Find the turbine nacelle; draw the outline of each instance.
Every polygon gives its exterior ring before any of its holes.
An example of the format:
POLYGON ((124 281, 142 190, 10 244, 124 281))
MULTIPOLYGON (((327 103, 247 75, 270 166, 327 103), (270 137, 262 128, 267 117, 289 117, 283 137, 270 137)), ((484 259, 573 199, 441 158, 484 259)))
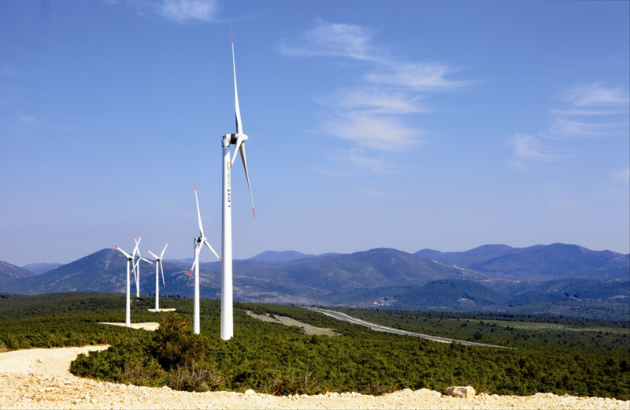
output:
POLYGON ((229 145, 236 145, 238 141, 239 136, 242 142, 249 140, 247 135, 242 133, 230 134, 229 133, 224 136, 229 140, 229 145))

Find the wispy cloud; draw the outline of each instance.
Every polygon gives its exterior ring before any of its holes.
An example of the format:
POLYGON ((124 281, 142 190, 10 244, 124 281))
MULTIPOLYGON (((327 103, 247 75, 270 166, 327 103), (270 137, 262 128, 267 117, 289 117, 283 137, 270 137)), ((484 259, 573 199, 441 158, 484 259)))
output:
POLYGON ((419 101, 428 98, 428 93, 453 89, 465 86, 465 82, 451 80, 448 76, 458 71, 446 65, 438 63, 405 62, 392 57, 374 42, 378 30, 357 25, 331 23, 319 19, 316 26, 293 41, 282 42, 277 48, 280 53, 291 56, 308 57, 336 57, 357 61, 366 72, 357 77, 358 85, 337 90, 315 98, 316 102, 330 110, 320 128, 324 133, 353 143, 358 151, 354 151, 349 162, 358 167, 376 172, 391 172, 391 168, 382 165, 382 159, 367 155, 365 149, 380 152, 406 152, 420 145, 424 131, 410 124, 403 116, 432 111, 419 101))
POLYGON ((614 181, 619 183, 626 184, 630 183, 630 168, 627 167, 619 170, 611 171, 610 174, 614 181))
POLYGON ((168 19, 177 22, 196 21, 212 21, 215 17, 217 10, 217 4, 216 0, 162 0, 155 5, 157 13, 168 19))
POLYGON ((331 162, 327 164, 319 164, 314 166, 312 170, 325 175, 335 177, 354 177, 367 174, 387 174, 400 172, 400 168, 396 166, 388 155, 385 155, 381 152, 376 153, 367 151, 361 148, 352 148, 354 149, 341 150, 328 155, 328 158, 331 162))
POLYGON ((555 117, 550 128, 549 133, 542 134, 551 138, 558 137, 581 138, 606 137, 617 135, 622 132, 625 124, 622 122, 600 122, 600 123, 571 120, 560 117, 555 117))
POLYGON ((416 137, 421 133, 417 130, 406 126, 397 118, 372 116, 368 114, 362 114, 358 112, 352 112, 324 124, 323 130, 332 135, 353 142, 362 147, 380 151, 404 151, 419 143, 416 137))
POLYGON ((512 156, 517 159, 513 162, 521 165, 515 168, 523 168, 528 161, 555 161, 572 157, 566 153, 578 148, 581 140, 600 138, 606 138, 627 137, 629 130, 628 112, 629 104, 628 94, 620 88, 606 87, 599 83, 592 83, 571 88, 566 91, 563 100, 569 103, 566 107, 550 109, 550 126, 545 130, 540 131, 536 136, 518 134, 509 138, 509 142, 513 147, 512 156), (550 145, 554 146, 556 154, 548 154, 550 145), (547 148, 542 147, 543 140, 547 148))
POLYGON ((417 104, 422 97, 409 95, 409 93, 368 87, 360 87, 340 90, 327 97, 316 98, 315 100, 322 105, 341 110, 361 111, 371 114, 402 114, 426 112, 430 110, 417 104))
POLYGON ((459 71, 445 65, 436 63, 429 63, 427 64, 390 64, 373 72, 366 74, 364 78, 368 82, 385 84, 406 87, 416 90, 425 90, 452 89, 464 86, 466 82, 454 81, 445 78, 447 75, 459 71))
POLYGON ((527 160, 540 161, 552 161, 560 158, 560 156, 543 152, 544 148, 541 144, 538 138, 530 135, 516 134, 508 138, 508 144, 513 147, 513 153, 516 157, 527 160))
POLYGON ((218 4, 217 0, 102 0, 106 3, 114 5, 119 4, 127 5, 142 15, 150 14, 160 16, 168 20, 179 23, 194 22, 208 22, 215 21, 218 10, 218 4))
POLYGON ((36 118, 36 117, 30 115, 26 115, 19 113, 16 118, 18 122, 24 125, 32 128, 36 128, 54 130, 64 131, 75 130, 75 128, 67 126, 49 123, 36 118))
POLYGON ((569 93, 568 98, 571 103, 577 106, 627 105, 630 103, 628 95, 620 88, 616 88, 606 87, 599 83, 596 83, 573 88, 569 93))
POLYGON ((387 199, 392 199, 397 198, 400 196, 399 195, 391 192, 381 191, 382 190, 369 189, 365 189, 360 191, 362 193, 372 198, 387 199))
POLYGON ((295 56, 331 56, 344 57, 359 60, 372 61, 376 61, 380 60, 379 54, 370 42, 375 34, 375 30, 356 25, 327 23, 321 19, 315 28, 306 32, 294 42, 283 42, 278 46, 278 50, 283 54, 295 56))

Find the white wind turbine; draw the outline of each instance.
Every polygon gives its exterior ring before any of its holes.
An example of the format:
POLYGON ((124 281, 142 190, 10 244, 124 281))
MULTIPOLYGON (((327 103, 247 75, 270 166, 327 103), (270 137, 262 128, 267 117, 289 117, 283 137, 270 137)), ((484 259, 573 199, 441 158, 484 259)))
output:
POLYGON ((222 138, 223 157, 222 170, 223 178, 222 209, 223 213, 222 228, 222 255, 223 259, 222 268, 221 309, 221 339, 228 340, 233 336, 233 286, 232 263, 232 238, 231 215, 231 169, 236 156, 240 152, 250 195, 254 218, 256 217, 246 161, 245 144, 249 137, 243 131, 237 89, 233 36, 231 32, 235 97, 236 134, 227 134, 222 138), (230 161, 232 143, 235 145, 234 157, 230 161))
POLYGON ((126 327, 131 327, 130 316, 130 277, 132 273, 130 270, 130 264, 134 262, 134 258, 135 257, 124 251, 115 244, 115 248, 121 252, 121 253, 127 257, 127 263, 126 276, 127 280, 126 287, 126 327))
POLYGON ((157 259, 155 263, 156 267, 156 281, 155 304, 155 308, 156 312, 159 312, 159 271, 161 271, 162 281, 165 289, 165 283, 164 279, 162 262, 164 253, 169 243, 167 242, 164 248, 159 257, 147 249, 145 250, 151 255, 157 259))
POLYGON ((132 256, 134 257, 133 272, 135 280, 136 286, 136 296, 140 298, 140 261, 142 260, 148 263, 153 264, 153 262, 141 256, 139 248, 139 244, 142 238, 142 234, 139 235, 141 236, 137 239, 134 234, 135 247, 132 256), (136 262, 135 259, 136 253, 138 258, 136 262))
POLYGON ((200 304, 199 285, 199 257, 201 248, 205 245, 211 250, 221 262, 221 259, 208 242, 204 234, 200 213, 198 198, 195 184, 193 182, 197 207, 199 230, 200 228, 200 236, 194 239, 195 247, 195 253, 193 265, 188 276, 192 275, 193 270, 195 271, 194 286, 194 294, 193 331, 196 335, 200 333, 200 309, 199 302, 200 304))

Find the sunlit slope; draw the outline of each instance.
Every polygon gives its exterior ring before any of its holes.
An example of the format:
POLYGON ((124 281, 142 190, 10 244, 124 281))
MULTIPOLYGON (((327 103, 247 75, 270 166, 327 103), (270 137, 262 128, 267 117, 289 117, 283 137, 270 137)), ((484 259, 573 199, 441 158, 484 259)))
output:
POLYGON ((0 285, 16 279, 24 278, 37 275, 35 273, 22 268, 4 261, 0 261, 0 285))

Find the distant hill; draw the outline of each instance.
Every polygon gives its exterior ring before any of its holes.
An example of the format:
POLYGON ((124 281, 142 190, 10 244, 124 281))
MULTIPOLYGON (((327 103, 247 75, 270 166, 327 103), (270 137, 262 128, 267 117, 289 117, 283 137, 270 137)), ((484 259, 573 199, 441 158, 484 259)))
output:
POLYGON ((627 279, 630 275, 630 256, 610 251, 593 251, 577 245, 558 244, 538 245, 526 248, 512 248, 506 245, 486 245, 464 252, 450 252, 444 253, 427 249, 419 251, 416 255, 500 277, 512 279, 534 281, 543 281, 569 277, 578 278, 603 279, 627 279))
POLYGON ((438 261, 455 265, 461 267, 467 268, 474 264, 490 260, 502 256, 523 252, 527 250, 543 246, 539 244, 529 248, 515 248, 505 245, 485 245, 463 252, 444 252, 428 249, 424 249, 415 253, 416 255, 438 261))
MULTIPOLYGON (((437 259, 447 260, 435 251, 431 259, 393 249, 382 248, 350 254, 322 255, 284 261, 272 261, 251 259, 234 261, 234 301, 250 302, 375 307, 402 309, 473 311, 509 311, 579 315, 594 317, 625 317, 629 307, 627 256, 610 252, 596 252, 572 245, 557 245, 515 249, 497 244, 478 248, 467 256, 470 268, 462 267, 464 259, 460 257, 458 266, 437 259), (483 257, 491 257, 486 261, 477 261, 483 257)), ((64 292, 124 293, 126 285, 126 258, 113 249, 104 249, 40 275, 12 266, 27 273, 25 277, 11 277, 2 284, 2 292, 27 295, 64 292)), ((193 278, 189 276, 191 262, 181 265, 164 262, 166 289, 160 289, 160 294, 191 297, 193 293, 193 278)), ((220 299, 221 262, 200 263, 200 291, 202 298, 220 299)), ((141 266, 141 295, 155 293, 155 267, 144 262, 141 266)), ((132 277, 131 292, 137 292, 132 277)))
POLYGON ((56 263, 34 263, 23 266, 22 267, 22 268, 28 270, 37 274, 41 274, 57 268, 63 265, 64 264, 56 263))
POLYGON ((25 278, 36 275, 36 273, 30 271, 4 261, 0 261, 0 285, 5 283, 16 279, 25 278))
POLYGON ((249 260, 256 260, 272 262, 279 262, 295 260, 313 257, 317 255, 305 254, 295 251, 289 250, 287 251, 282 251, 278 252, 274 251, 266 251, 249 258, 249 260))
MULTIPOLYGON (((45 293, 76 292, 124 293, 126 289, 126 258, 119 252, 113 249, 104 249, 48 272, 21 279, 8 282, 3 287, 4 292, 32 295, 45 293)), ((160 291, 164 294, 178 294, 187 295, 192 294, 193 280, 188 276, 189 268, 171 264, 164 263, 164 272, 166 279, 166 289, 160 291)), ((155 293, 155 266, 143 262, 140 269, 141 294, 155 293)), ((201 275, 202 293, 206 297, 216 297, 220 282, 217 276, 204 271, 201 275)), ((135 294, 135 284, 132 277, 131 289, 135 294)))
POLYGON ((192 258, 187 258, 183 259, 164 259, 163 263, 168 263, 182 266, 186 266, 191 267, 193 263, 194 259, 192 258))
MULTIPOLYGON (((234 261, 235 276, 240 275, 269 283, 273 282, 287 286, 300 286, 309 289, 318 289, 328 292, 334 292, 365 288, 373 288, 387 286, 416 285, 435 280, 452 278, 479 279, 488 279, 487 275, 469 271, 465 271, 428 260, 418 256, 393 249, 380 248, 357 253, 328 256, 319 256, 281 262, 274 262, 251 260, 234 261)), ((200 264, 206 270, 219 272, 220 262, 200 264)))

